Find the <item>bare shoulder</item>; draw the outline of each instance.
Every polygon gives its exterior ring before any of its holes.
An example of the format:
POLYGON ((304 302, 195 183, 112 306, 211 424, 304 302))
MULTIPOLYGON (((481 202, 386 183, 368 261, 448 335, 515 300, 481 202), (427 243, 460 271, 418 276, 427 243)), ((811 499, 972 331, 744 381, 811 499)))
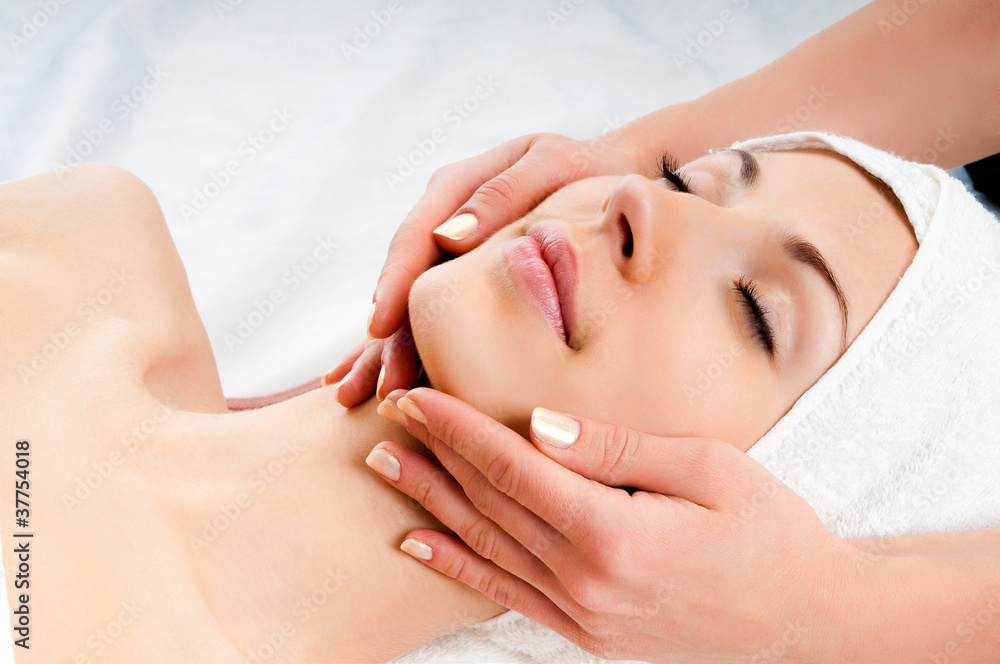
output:
POLYGON ((154 383, 189 381, 215 406, 223 402, 211 347, 192 298, 186 274, 155 195, 138 177, 119 167, 102 164, 84 164, 0 184, 0 298, 11 332, 3 340, 3 372, 30 387, 32 377, 52 370, 85 375, 108 370, 93 353, 74 352, 68 345, 83 348, 83 339, 134 367, 151 391, 154 383))

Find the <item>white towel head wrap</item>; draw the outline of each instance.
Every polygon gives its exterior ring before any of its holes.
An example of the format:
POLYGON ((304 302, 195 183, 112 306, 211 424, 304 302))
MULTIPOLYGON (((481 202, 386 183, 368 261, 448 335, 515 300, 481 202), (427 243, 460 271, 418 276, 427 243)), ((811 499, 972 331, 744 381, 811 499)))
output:
POLYGON ((840 537, 888 536, 1000 527, 1000 223, 955 179, 937 167, 909 162, 851 139, 813 132, 801 132, 740 142, 733 147, 771 151, 812 148, 836 151, 886 183, 901 201, 919 244, 916 255, 889 297, 843 355, 748 452, 809 502, 830 529, 840 537))

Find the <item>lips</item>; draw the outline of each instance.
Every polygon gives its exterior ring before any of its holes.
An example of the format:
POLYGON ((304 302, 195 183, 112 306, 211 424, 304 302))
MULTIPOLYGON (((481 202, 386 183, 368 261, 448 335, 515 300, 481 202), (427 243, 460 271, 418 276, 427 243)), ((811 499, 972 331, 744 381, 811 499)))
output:
POLYGON ((510 242, 505 247, 504 252, 514 273, 543 318, 563 341, 569 346, 575 327, 573 300, 578 280, 576 257, 571 243, 564 229, 560 224, 552 222, 541 222, 531 227, 526 235, 510 242))

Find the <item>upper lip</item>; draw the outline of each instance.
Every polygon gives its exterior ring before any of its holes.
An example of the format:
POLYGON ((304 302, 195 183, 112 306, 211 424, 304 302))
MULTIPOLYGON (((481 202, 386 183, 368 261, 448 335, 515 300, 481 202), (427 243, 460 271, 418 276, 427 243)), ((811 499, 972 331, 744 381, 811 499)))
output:
POLYGON ((552 274, 559 300, 568 345, 575 347, 574 333, 576 329, 574 299, 578 281, 578 271, 577 254, 572 242, 564 226, 556 222, 544 221, 536 224, 528 230, 527 235, 535 240, 539 245, 542 257, 552 274))

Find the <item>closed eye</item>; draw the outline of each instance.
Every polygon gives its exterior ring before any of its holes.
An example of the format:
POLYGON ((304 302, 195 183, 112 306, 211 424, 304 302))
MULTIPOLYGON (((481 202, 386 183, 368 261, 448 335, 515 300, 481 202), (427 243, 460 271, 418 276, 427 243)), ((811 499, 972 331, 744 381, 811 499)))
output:
POLYGON ((769 313, 762 303, 757 291, 756 285, 749 277, 741 276, 733 288, 738 293, 746 315, 748 324, 755 338, 769 358, 773 358, 775 351, 775 342, 773 328, 768 320, 769 313))
POLYGON ((691 193, 690 188, 690 182, 688 178, 679 172, 679 168, 676 159, 668 153, 661 154, 661 157, 658 166, 658 173, 660 178, 670 183, 678 191, 682 193, 691 193))

